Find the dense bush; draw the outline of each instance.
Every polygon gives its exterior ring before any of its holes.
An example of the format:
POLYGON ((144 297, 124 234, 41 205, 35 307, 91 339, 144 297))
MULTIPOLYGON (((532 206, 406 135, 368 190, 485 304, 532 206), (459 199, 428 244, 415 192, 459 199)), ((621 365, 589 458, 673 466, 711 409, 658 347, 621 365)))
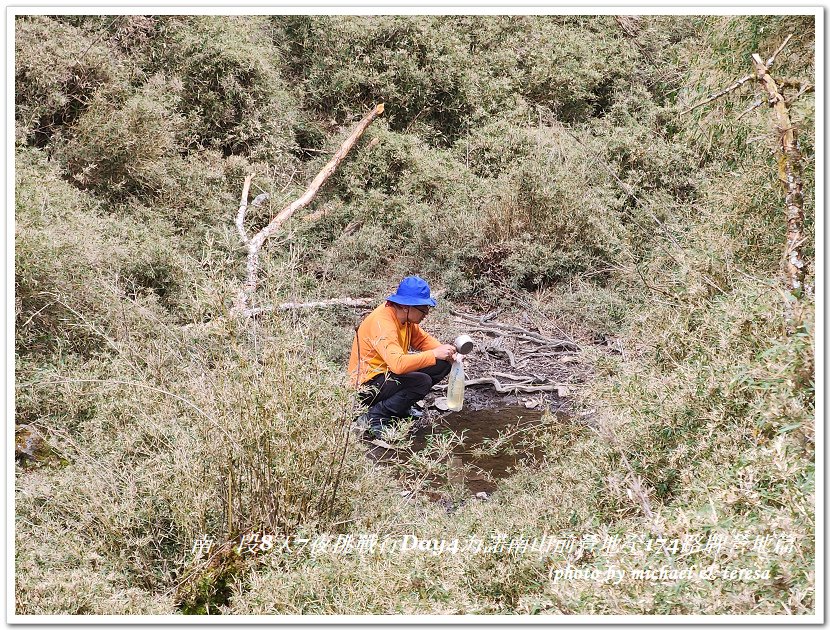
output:
POLYGON ((154 61, 154 67, 163 70, 178 87, 180 110, 186 121, 188 146, 199 146, 220 151, 225 155, 238 155, 275 162, 285 158, 295 144, 294 126, 297 119, 297 105, 279 74, 279 58, 267 44, 270 29, 264 19, 231 17, 219 21, 209 17, 193 17, 177 23, 171 28, 161 58, 154 61))
POLYGON ((497 176, 533 155, 537 142, 532 129, 514 125, 510 121, 498 120, 473 128, 467 136, 457 141, 454 146, 454 152, 458 161, 463 162, 477 177, 492 177, 497 176))
POLYGON ((60 128, 73 122, 90 104, 92 98, 99 87, 124 81, 126 76, 119 62, 119 57, 96 37, 68 24, 64 24, 45 16, 20 16, 16 18, 15 41, 15 117, 17 142, 30 142, 44 146, 60 128))
POLYGON ((470 110, 470 102, 465 96, 464 69, 470 55, 453 30, 441 27, 445 21, 439 18, 388 16, 361 18, 346 16, 331 16, 289 19, 273 18, 279 31, 295 53, 300 55, 301 62, 292 64, 293 76, 303 82, 306 105, 321 113, 327 112, 338 120, 354 115, 355 106, 365 109, 378 102, 387 102, 386 116, 394 130, 402 131, 421 118, 434 138, 452 139, 470 110))
POLYGON ((178 158, 177 130, 181 129, 183 121, 155 94, 148 91, 124 98, 105 92, 100 93, 92 102, 87 110, 71 128, 71 134, 57 148, 58 158, 79 187, 93 189, 103 196, 115 199, 138 195, 153 199, 162 189, 171 187, 176 172, 183 164, 178 158))
MULTIPOLYGON (((173 299, 178 281, 186 275, 184 263, 172 244, 171 225, 160 218, 143 224, 106 215, 101 206, 60 179, 53 163, 48 163, 41 150, 18 151, 16 175, 15 294, 18 306, 17 319, 16 352, 23 354, 34 354, 45 360, 55 351, 86 354, 105 347, 106 336, 121 338, 135 322, 125 319, 120 301, 126 297, 143 302, 156 317, 166 318, 159 301, 173 299)), ((134 334, 147 333, 146 325, 141 324, 134 334)))

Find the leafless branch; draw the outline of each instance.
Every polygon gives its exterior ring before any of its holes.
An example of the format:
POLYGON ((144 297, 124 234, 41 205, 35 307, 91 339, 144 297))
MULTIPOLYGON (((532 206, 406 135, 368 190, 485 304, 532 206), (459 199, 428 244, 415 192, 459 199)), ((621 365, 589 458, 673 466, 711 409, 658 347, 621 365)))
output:
POLYGON ((798 146, 797 131, 791 120, 785 99, 780 92, 778 85, 769 72, 769 65, 789 41, 792 36, 788 36, 773 56, 765 63, 758 53, 751 55, 755 72, 759 81, 769 96, 769 102, 772 108, 779 143, 778 152, 778 176, 785 193, 784 205, 786 210, 787 236, 784 248, 784 270, 787 288, 795 299, 787 301, 787 317, 789 329, 795 330, 801 319, 801 307, 797 295, 803 291, 809 293, 812 288, 804 286, 805 282, 807 265, 802 247, 805 240, 804 225, 802 168, 802 157, 798 146))
POLYGON ((738 80, 726 88, 712 95, 704 101, 693 106, 681 112, 682 116, 725 95, 737 89, 748 81, 755 79, 754 74, 748 74, 738 80))
POLYGON ((815 86, 806 82, 799 90, 795 95, 785 100, 786 104, 789 105, 791 104, 807 91, 813 91, 815 86))
POLYGON ((240 204, 236 219, 236 226, 240 236, 242 243, 247 245, 250 241, 244 226, 245 215, 247 210, 247 200, 252 179, 252 175, 247 175, 244 181, 242 193, 240 199, 240 204))
MULTIPOLYGON (((467 380, 465 382, 465 386, 486 385, 492 385, 496 392, 501 393, 526 393, 549 392, 556 391, 561 387, 573 387, 573 384, 551 383, 536 385, 531 385, 520 383, 515 383, 503 384, 494 377, 483 377, 467 380)), ((432 389, 441 390, 446 389, 446 384, 436 385, 432 389)))
POLYGON ((259 253, 265 241, 271 236, 298 210, 305 207, 313 201, 322 185, 332 174, 368 127, 384 109, 384 104, 378 104, 364 117, 330 160, 317 175, 303 194, 285 207, 261 230, 248 240, 242 223, 247 205, 247 195, 250 184, 249 178, 246 179, 237 220, 237 226, 243 243, 247 246, 248 252, 245 283, 239 292, 231 313, 236 315, 250 313, 249 301, 255 292, 258 283, 259 253))
POLYGON ((786 46, 789 42, 793 35, 789 34, 784 41, 779 47, 772 55, 772 56, 768 58, 765 64, 768 71, 771 68, 775 60, 778 55, 786 46))
POLYGON ((744 116, 749 113, 760 107, 767 102, 765 99, 759 99, 754 102, 735 119, 740 120, 744 116))
POLYGON ((338 306, 361 307, 368 306, 374 302, 374 298, 357 298, 346 297, 342 298, 335 298, 318 301, 302 302, 290 302, 282 303, 274 307, 264 307, 248 309, 247 315, 252 316, 276 310, 288 310, 303 309, 324 308, 332 306, 338 306))

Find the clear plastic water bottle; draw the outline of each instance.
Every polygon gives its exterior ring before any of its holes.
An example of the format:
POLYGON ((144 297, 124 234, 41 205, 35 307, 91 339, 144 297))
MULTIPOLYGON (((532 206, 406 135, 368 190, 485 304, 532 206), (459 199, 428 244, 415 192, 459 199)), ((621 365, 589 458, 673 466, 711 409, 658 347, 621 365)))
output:
POLYGON ((449 376, 447 392, 447 405, 449 410, 454 411, 459 411, 463 408, 464 392, 464 370, 460 354, 456 356, 451 368, 449 376))

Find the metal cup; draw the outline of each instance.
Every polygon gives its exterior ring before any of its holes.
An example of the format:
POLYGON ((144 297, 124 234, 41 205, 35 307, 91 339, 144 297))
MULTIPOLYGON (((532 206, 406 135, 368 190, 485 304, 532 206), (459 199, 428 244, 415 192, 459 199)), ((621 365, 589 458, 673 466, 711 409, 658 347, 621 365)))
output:
POLYGON ((465 334, 461 334, 455 338, 453 344, 456 348, 458 353, 465 355, 469 353, 473 349, 474 343, 471 337, 465 334))

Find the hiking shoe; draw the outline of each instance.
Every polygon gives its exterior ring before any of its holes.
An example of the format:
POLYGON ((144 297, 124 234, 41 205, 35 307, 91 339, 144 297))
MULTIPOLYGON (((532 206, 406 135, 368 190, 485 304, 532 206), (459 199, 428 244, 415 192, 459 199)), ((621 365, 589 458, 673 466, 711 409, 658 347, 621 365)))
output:
POLYGON ((370 425, 368 414, 362 414, 362 415, 355 417, 351 425, 351 431, 357 436, 361 437, 365 434, 368 429, 370 425))
POLYGON ((369 439, 379 439, 383 434, 392 424, 392 419, 388 418, 371 418, 367 416, 367 427, 365 431, 365 436, 369 439))
POLYGON ((376 439, 381 439, 384 432, 384 428, 383 423, 378 420, 372 422, 365 432, 366 437, 371 440, 376 439))
POLYGON ((424 416, 424 412, 416 406, 412 406, 407 413, 411 418, 418 419, 424 416))

